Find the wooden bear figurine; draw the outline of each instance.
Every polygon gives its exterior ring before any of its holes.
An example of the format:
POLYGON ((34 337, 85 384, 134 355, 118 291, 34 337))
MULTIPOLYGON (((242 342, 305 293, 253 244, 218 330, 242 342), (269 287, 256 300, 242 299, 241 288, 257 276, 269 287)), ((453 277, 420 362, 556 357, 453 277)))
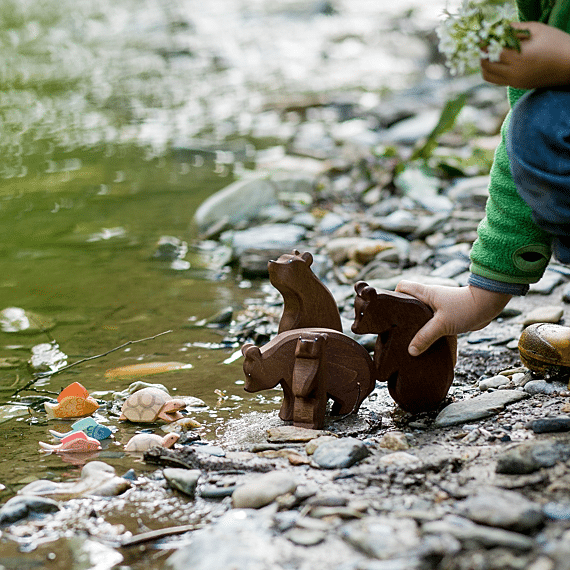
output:
MULTIPOLYGON (((279 416, 286 421, 305 423, 306 412, 299 412, 303 417, 295 417, 295 396, 309 400, 313 398, 319 399, 319 383, 325 382, 325 392, 333 401, 331 415, 342 415, 357 411, 364 399, 371 393, 375 386, 375 369, 374 364, 367 350, 351 338, 335 330, 323 328, 289 330, 279 334, 261 348, 249 343, 241 347, 244 358, 243 369, 246 378, 244 387, 247 392, 254 392, 274 388, 278 384, 282 385, 284 397, 279 416), (311 363, 301 362, 308 357, 316 361, 311 363), (309 346, 312 338, 315 346, 309 346)), ((308 403, 300 401, 296 409, 301 410, 308 403)), ((316 417, 320 417, 317 412, 310 412, 316 417)), ((311 418, 311 423, 318 423, 311 418)))
POLYGON ((378 291, 364 282, 358 282, 355 286, 356 296, 354 305, 355 311, 355 320, 352 326, 352 332, 359 334, 373 333, 378 335, 375 347, 374 358, 378 380, 387 382, 390 395, 403 410, 413 413, 435 410, 445 398, 453 380, 457 342, 455 337, 442 337, 431 346, 427 351, 416 357, 409 356, 408 347, 410 342, 420 328, 433 316, 432 310, 422 302, 409 295, 391 291, 378 291))
POLYGON ((312 255, 308 252, 301 254, 295 249, 292 254, 281 255, 277 260, 273 260, 268 263, 270 282, 282 295, 284 300, 284 310, 279 324, 278 333, 294 329, 318 327, 332 329, 342 332, 342 326, 339 311, 335 300, 331 292, 315 275, 310 268, 313 261, 312 255))

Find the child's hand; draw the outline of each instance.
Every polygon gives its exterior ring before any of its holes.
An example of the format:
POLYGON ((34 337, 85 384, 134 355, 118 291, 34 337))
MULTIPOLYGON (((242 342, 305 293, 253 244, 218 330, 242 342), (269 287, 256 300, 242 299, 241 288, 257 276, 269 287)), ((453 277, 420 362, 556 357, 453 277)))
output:
POLYGON ((426 304, 434 311, 434 315, 417 333, 409 345, 409 353, 413 356, 417 356, 426 350, 438 339, 443 336, 454 336, 460 333, 478 330, 489 324, 502 310, 511 298, 511 295, 497 293, 471 286, 459 287, 429 286, 402 280, 396 287, 396 291, 412 295, 426 304))
POLYGON ((537 22, 512 23, 514 28, 530 31, 530 37, 520 36, 521 49, 520 53, 514 49, 503 49, 499 61, 491 62, 486 59, 481 59, 482 78, 491 83, 525 89, 570 85, 570 34, 548 25, 537 22))

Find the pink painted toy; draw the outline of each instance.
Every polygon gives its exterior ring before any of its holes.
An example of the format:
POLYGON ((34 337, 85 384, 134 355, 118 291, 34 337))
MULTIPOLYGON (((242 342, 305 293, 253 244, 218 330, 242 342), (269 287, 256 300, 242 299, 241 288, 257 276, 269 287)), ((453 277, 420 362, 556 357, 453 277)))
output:
POLYGON ((42 451, 56 453, 83 453, 101 449, 100 443, 97 439, 89 437, 84 432, 80 431, 63 438, 59 444, 55 445, 48 444, 43 442, 39 442, 42 451))

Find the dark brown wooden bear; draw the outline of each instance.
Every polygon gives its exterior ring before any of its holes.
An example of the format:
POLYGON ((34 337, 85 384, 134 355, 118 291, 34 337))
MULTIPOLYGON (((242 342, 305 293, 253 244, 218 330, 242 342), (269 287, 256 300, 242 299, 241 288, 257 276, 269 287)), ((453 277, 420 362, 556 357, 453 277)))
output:
POLYGON ((270 282, 282 295, 284 300, 284 308, 278 329, 279 333, 293 329, 321 327, 343 332, 339 311, 335 300, 331 292, 314 274, 310 267, 313 261, 312 255, 308 252, 301 254, 295 249, 292 254, 281 255, 277 260, 273 260, 268 263, 270 282))
POLYGON ((356 296, 354 305, 355 311, 355 320, 352 326, 352 331, 357 334, 377 334, 374 356, 374 361, 378 380, 387 382, 390 395, 403 410, 413 413, 436 410, 446 397, 453 380, 457 343, 455 337, 442 337, 431 346, 427 351, 416 357, 409 355, 408 348, 410 342, 420 328, 433 316, 432 310, 422 302, 409 295, 392 291, 378 291, 364 282, 358 282, 355 286, 356 296))
POLYGON ((314 328, 285 331, 260 348, 252 344, 247 344, 242 347, 244 357, 245 391, 254 392, 273 388, 280 384, 283 389, 284 398, 279 415, 281 419, 306 427, 310 424, 313 429, 320 429, 324 420, 324 408, 318 408, 326 398, 321 396, 322 392, 333 400, 331 415, 342 415, 357 411, 363 401, 375 387, 375 369, 373 361, 366 349, 350 337, 332 329, 314 328))

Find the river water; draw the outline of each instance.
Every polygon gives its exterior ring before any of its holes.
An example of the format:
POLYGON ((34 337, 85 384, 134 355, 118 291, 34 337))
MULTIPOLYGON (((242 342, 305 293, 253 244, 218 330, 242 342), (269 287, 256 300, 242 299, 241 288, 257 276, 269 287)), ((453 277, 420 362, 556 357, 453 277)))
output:
MULTIPOLYGON (((194 325, 229 306, 238 309, 263 296, 258 283, 250 286, 231 273, 211 272, 196 248, 192 214, 204 198, 233 181, 240 171, 255 164, 255 150, 274 143, 290 126, 273 110, 284 97, 314 96, 319 93, 359 93, 363 104, 376 104, 386 91, 411 85, 423 72, 438 74, 437 68, 425 70, 426 45, 408 30, 431 30, 444 3, 348 0, 329 3, 286 0, 135 1, 1 0, 0 39, 4 55, 0 70, 1 155, 0 165, 0 309, 15 307, 38 313, 57 323, 54 328, 34 335, 0 332, 0 360, 14 363, 0 370, 0 403, 22 403, 21 397, 43 396, 37 392, 14 393, 33 378, 27 363, 36 344, 52 342, 73 362, 104 353, 125 343, 172 331, 84 363, 34 386, 54 394, 73 381, 80 381, 93 395, 106 401, 132 381, 106 379, 108 369, 135 363, 179 361, 193 366, 149 379, 167 385, 174 395, 200 397, 206 406, 190 411, 203 426, 203 438, 214 438, 227 420, 251 410, 276 409, 278 399, 243 392, 241 362, 223 364, 237 347, 210 348, 221 340, 220 332, 194 325), (152 257, 161 236, 173 236, 191 245, 184 264, 176 268, 152 257)), ((57 455, 39 454, 38 441, 50 441, 48 428, 66 432, 66 422, 47 422, 40 406, 1 424, 0 499, 3 503, 24 484, 37 478, 74 479, 80 470, 57 455)), ((97 456, 125 472, 134 462, 120 450, 134 430, 101 413, 100 419, 119 429, 114 440, 97 456)))

